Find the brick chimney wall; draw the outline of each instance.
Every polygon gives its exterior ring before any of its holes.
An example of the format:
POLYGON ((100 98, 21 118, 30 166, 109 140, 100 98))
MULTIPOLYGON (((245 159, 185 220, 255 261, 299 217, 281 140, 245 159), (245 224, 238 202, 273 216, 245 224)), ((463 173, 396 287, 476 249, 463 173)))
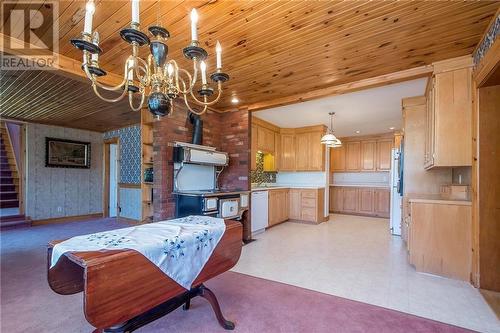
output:
MULTIPOLYGON (((230 156, 230 164, 224 171, 219 181, 221 188, 236 189, 249 189, 249 153, 250 149, 249 132, 249 118, 247 110, 239 110, 234 112, 218 113, 210 111, 202 115, 203 123, 203 145, 216 147, 218 150, 228 152, 230 156)), ((192 126, 187 118, 188 112, 183 104, 177 103, 173 115, 155 122, 153 133, 154 177, 153 204, 155 221, 171 218, 175 216, 175 198, 173 194, 173 145, 174 141, 191 142, 192 136, 192 126)))

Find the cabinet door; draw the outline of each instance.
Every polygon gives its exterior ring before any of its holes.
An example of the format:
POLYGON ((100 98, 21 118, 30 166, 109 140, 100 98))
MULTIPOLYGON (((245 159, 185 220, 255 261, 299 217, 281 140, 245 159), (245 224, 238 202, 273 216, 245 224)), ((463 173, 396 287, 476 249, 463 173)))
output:
POLYGON ((376 167, 375 161, 376 159, 376 141, 362 141, 361 144, 361 170, 364 171, 375 171, 376 167))
POLYGON ((272 131, 268 129, 264 129, 265 141, 264 139, 265 151, 270 153, 274 153, 275 149, 274 134, 276 134, 272 131))
POLYGON ((347 143, 346 144, 346 170, 349 171, 359 171, 360 169, 360 161, 361 143, 359 142, 349 142, 347 143))
POLYGON ((296 171, 304 171, 308 170, 309 162, 309 153, 310 143, 309 145, 310 138, 309 133, 303 133, 299 134, 296 134, 295 138, 296 142, 296 171))
POLYGON ((344 187, 343 190, 343 211, 345 212, 349 212, 354 213, 358 212, 358 189, 356 188, 344 187))
POLYGON ((390 191, 387 189, 375 189, 374 194, 374 207, 375 213, 377 216, 384 217, 388 218, 390 214, 390 191))
POLYGON ((371 188, 360 188, 358 189, 359 197, 359 212, 363 214, 367 214, 372 215, 374 212, 374 190, 371 188))
POLYGON ((386 171, 390 170, 391 166, 391 159, 393 143, 392 139, 388 139, 390 140, 381 140, 377 142, 377 170, 382 171, 386 171))
POLYGON ((280 170, 285 171, 295 171, 296 166, 295 165, 295 136, 292 134, 281 134, 281 151, 279 164, 280 170))
POLYGON ((330 170, 334 172, 345 171, 346 165, 345 147, 343 144, 343 146, 330 149, 330 170))
POLYGON ((300 190, 294 189, 290 189, 289 194, 289 218, 299 220, 301 217, 301 199, 300 190))
POLYGON ((284 190, 282 191, 281 204, 281 221, 285 221, 289 219, 289 190, 284 190))
POLYGON ((255 125, 252 125, 251 128, 251 170, 255 170, 256 168, 256 154, 258 149, 257 146, 258 145, 257 142, 258 133, 257 128, 255 125))
POLYGON ((280 169, 280 159, 279 157, 281 153, 281 139, 279 134, 278 133, 274 133, 274 140, 275 146, 274 153, 275 167, 275 171, 279 171, 280 169))
POLYGON ((343 188, 341 187, 330 187, 330 196, 329 200, 330 202, 330 206, 329 210, 335 212, 342 212, 343 210, 343 188))
POLYGON ((268 226, 272 226, 278 223, 279 216, 278 198, 276 190, 270 190, 268 195, 268 226))
POLYGON ((265 152, 266 150, 266 143, 265 141, 266 137, 265 133, 265 129, 257 125, 255 125, 257 130, 257 150, 265 152))
POLYGON ((325 160, 324 159, 325 149, 323 144, 321 144, 321 138, 324 134, 321 132, 313 132, 309 134, 309 160, 308 158, 309 163, 308 170, 315 171, 323 171, 324 169, 325 160))

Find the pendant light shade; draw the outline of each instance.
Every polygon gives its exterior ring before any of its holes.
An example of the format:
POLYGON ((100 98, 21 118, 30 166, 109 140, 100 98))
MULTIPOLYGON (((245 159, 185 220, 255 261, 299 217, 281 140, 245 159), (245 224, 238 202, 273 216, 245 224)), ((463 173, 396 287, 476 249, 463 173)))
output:
POLYGON ((326 145, 329 147, 340 147, 342 144, 340 140, 334 135, 333 126, 333 117, 335 114, 335 112, 331 112, 329 113, 330 117, 330 126, 327 131, 327 132, 321 139, 321 143, 326 145))

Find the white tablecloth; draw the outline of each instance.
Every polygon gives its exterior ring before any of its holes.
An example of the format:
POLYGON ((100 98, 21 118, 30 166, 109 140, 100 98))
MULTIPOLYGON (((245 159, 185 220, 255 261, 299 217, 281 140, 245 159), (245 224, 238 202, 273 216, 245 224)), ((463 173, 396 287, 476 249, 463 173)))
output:
POLYGON ((168 276, 185 288, 190 289, 192 284, 203 268, 223 235, 226 227, 223 219, 204 216, 190 216, 183 218, 163 221, 132 227, 73 237, 54 246, 52 254, 51 267, 56 264, 61 255, 68 252, 131 249, 140 253, 158 267, 168 276))

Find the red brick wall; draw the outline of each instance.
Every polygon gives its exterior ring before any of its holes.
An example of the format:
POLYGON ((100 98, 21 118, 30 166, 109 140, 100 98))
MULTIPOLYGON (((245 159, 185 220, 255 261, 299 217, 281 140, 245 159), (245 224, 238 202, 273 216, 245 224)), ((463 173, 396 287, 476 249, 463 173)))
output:
POLYGON ((219 184, 221 188, 231 190, 249 190, 249 171, 250 151, 249 114, 247 109, 240 110, 222 113, 220 116, 222 125, 221 128, 221 143, 220 150, 228 153, 230 157, 229 165, 222 173, 219 180, 219 184))
MULTIPOLYGON (((215 147, 219 150, 228 152, 230 156, 230 165, 223 173, 219 182, 222 188, 237 189, 249 189, 249 170, 248 166, 249 160, 249 119, 247 110, 225 113, 208 112, 202 115, 203 123, 203 144, 215 147)), ((186 107, 179 103, 175 108, 173 115, 163 118, 155 123, 153 132, 154 170, 154 186, 153 195, 154 221, 175 217, 175 199, 172 194, 173 188, 173 145, 174 141, 191 142, 192 126, 187 118, 188 113, 186 107)))

